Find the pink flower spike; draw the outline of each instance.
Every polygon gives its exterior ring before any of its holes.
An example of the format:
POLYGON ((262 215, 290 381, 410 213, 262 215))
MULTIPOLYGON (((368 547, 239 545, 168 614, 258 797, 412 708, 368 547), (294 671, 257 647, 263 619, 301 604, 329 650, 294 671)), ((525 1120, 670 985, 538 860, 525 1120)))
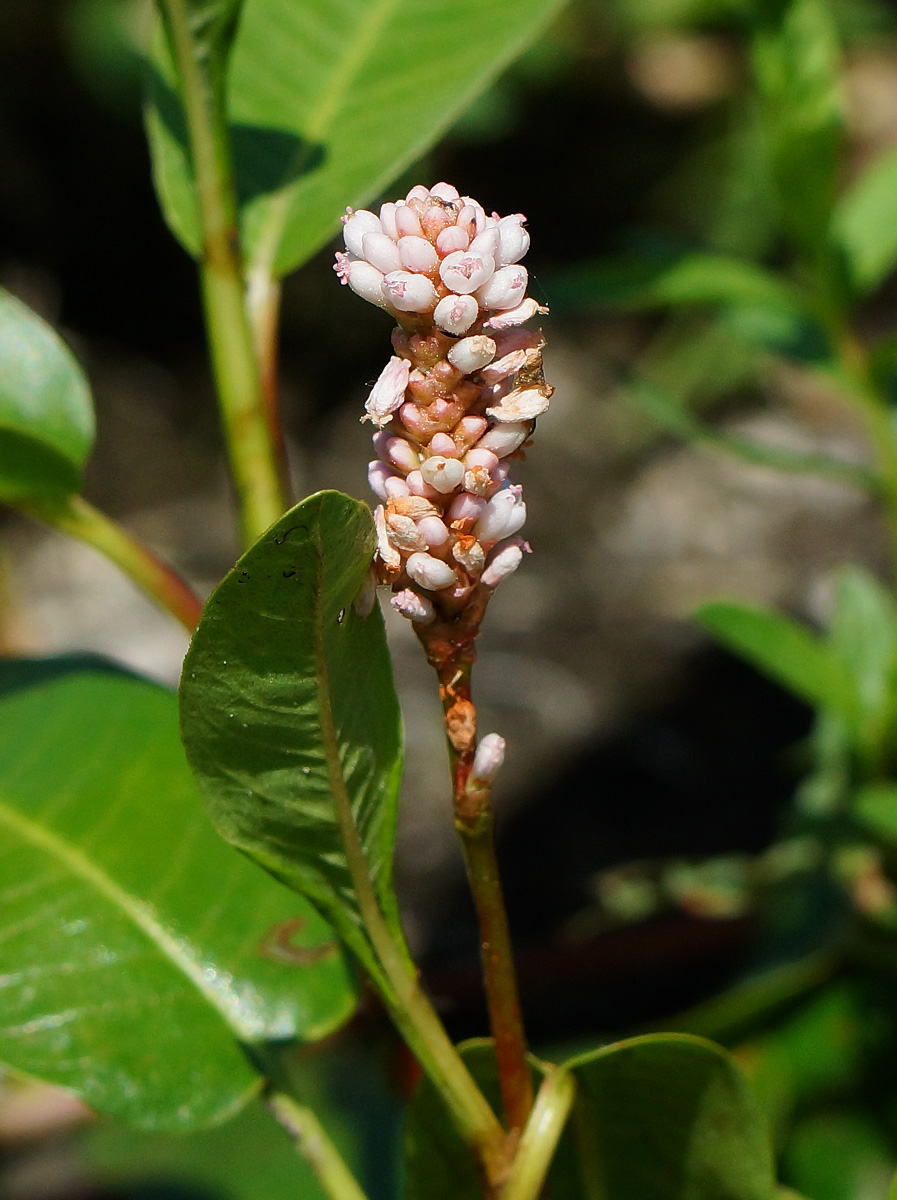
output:
POLYGON ((456 251, 446 256, 442 261, 439 268, 439 275, 443 282, 452 292, 460 294, 471 294, 482 288, 492 277, 495 267, 494 261, 490 256, 473 254, 467 251, 456 251))
POLYGON ((430 624, 435 618, 435 610, 431 602, 411 589, 404 589, 391 597, 390 604, 398 613, 416 623, 423 624, 430 624))
POLYGON ((479 307, 474 297, 467 295, 447 295, 437 304, 433 314, 436 325, 446 333, 457 335, 465 333, 476 321, 479 311, 479 307))
POLYGON ((430 273, 437 267, 439 260, 438 256, 431 243, 421 236, 414 236, 408 235, 400 238, 397 244, 398 252, 402 267, 414 273, 430 273))
MULTIPOLYGON (((525 267, 516 264, 499 268, 477 292, 477 299, 481 306, 485 308, 502 310, 515 308, 525 297, 528 280, 528 274, 525 267)), ((365 238, 365 247, 369 239, 365 238)))
POLYGON ((365 405, 367 415, 365 419, 369 419, 379 427, 387 424, 396 410, 402 405, 410 371, 410 363, 406 360, 393 356, 381 373, 373 387, 365 405))
POLYGON ((457 251, 464 251, 468 249, 470 240, 466 232, 456 225, 451 225, 444 229, 438 235, 436 239, 436 248, 440 255, 444 256, 457 251))
POLYGON ((513 538, 496 546, 488 556, 486 566, 481 578, 482 583, 491 588, 497 587, 500 582, 514 572, 520 564, 524 552, 531 552, 528 544, 520 538, 513 538))
POLYGON ((459 199, 459 193, 455 187, 445 182, 439 182, 430 189, 430 195, 444 201, 450 201, 459 199))
POLYGON ((547 314, 549 310, 546 306, 541 306, 532 298, 527 298, 515 308, 499 312, 484 322, 484 326, 496 330, 504 330, 521 325, 538 313, 547 314))
POLYGON ((386 275, 383 282, 383 291, 390 305, 399 311, 410 312, 429 312, 436 306, 437 294, 431 281, 425 275, 397 270, 386 275))

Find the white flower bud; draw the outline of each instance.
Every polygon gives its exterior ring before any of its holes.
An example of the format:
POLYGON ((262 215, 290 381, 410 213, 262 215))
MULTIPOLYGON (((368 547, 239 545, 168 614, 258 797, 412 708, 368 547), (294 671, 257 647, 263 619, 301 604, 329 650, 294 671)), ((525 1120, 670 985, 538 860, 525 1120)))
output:
POLYGON ((452 292, 460 294, 470 294, 475 292, 489 281, 495 269, 494 260, 489 256, 472 254, 468 251, 456 251, 446 256, 442 261, 439 268, 439 275, 443 282, 452 292))
POLYGON ((473 537, 468 534, 460 537, 452 548, 452 555, 468 574, 474 577, 479 576, 485 566, 485 551, 479 542, 473 537))
POLYGON ((482 449, 489 450, 500 459, 510 455, 523 444, 532 432, 532 424, 528 421, 503 423, 487 431, 476 444, 476 449, 482 449))
POLYGON ((371 419, 378 427, 388 423, 393 413, 402 405, 410 371, 410 362, 393 355, 376 381, 365 404, 367 417, 362 419, 371 419))
POLYGON ((549 311, 547 307, 540 305, 531 297, 524 300, 515 308, 499 312, 485 322, 485 326, 495 330, 504 330, 523 324, 537 313, 545 314, 549 311))
POLYGON ((447 202, 459 199, 459 193, 455 187, 443 181, 436 184, 430 190, 430 195, 447 202))
POLYGON ((501 267, 481 286, 476 291, 478 302, 483 308, 503 310, 515 308, 524 299, 528 281, 528 274, 525 267, 516 264, 501 267))
POLYGON ((420 220, 416 212, 406 204, 396 208, 395 217, 396 228, 400 236, 421 236, 421 225, 420 220))
POLYGON ((533 420, 547 411, 554 388, 544 383, 515 389, 502 398, 499 404, 486 410, 487 414, 500 422, 516 423, 533 420))
POLYGON ((484 371, 483 380, 489 384, 499 383, 521 369, 526 360, 526 350, 518 349, 504 355, 498 360, 491 363, 484 371))
POLYGON ((486 566, 481 577, 482 583, 491 588, 497 587, 500 582, 514 572, 522 561, 523 553, 529 551, 529 546, 520 538, 513 538, 496 546, 488 556, 486 566))
POLYGON ((363 257, 370 263, 385 274, 400 269, 402 264, 399 256, 399 252, 395 242, 385 234, 381 232, 366 233, 363 239, 363 257))
POLYGON ((384 276, 380 271, 362 259, 352 259, 348 255, 337 253, 334 268, 342 283, 346 284, 360 297, 382 308, 387 307, 387 301, 382 291, 384 276))
POLYGON ((470 374, 491 362, 496 352, 496 345, 493 339, 483 335, 478 335, 462 339, 450 348, 447 355, 449 361, 465 374, 470 374))
POLYGON ((468 197, 460 197, 463 206, 458 216, 457 221, 458 226, 469 232, 471 238, 485 229, 486 217, 484 209, 475 201, 468 197))
POLYGON ((523 227, 525 217, 521 214, 515 214, 501 218, 498 223, 498 227, 500 238, 500 245, 496 260, 500 265, 507 265, 517 263, 526 253, 529 248, 530 240, 529 234, 523 227))
POLYGON ((477 319, 479 307, 473 296, 467 295, 447 295, 437 304, 433 314, 436 325, 446 333, 457 335, 465 333, 477 319))
POLYGON ((457 571, 444 561, 424 552, 418 552, 410 555, 405 565, 407 573, 412 580, 420 586, 429 590, 441 590, 451 586, 457 581, 457 571))
POLYGON ((410 490, 405 480, 398 476, 391 476, 385 480, 384 487, 389 500, 394 502, 397 500, 409 497, 411 494, 410 490))
POLYGON ((464 251, 468 249, 470 240, 466 232, 456 225, 451 225, 440 232, 436 239, 436 248, 440 255, 445 256, 453 252, 464 251))
POLYGON ((349 252, 359 258, 364 258, 363 239, 366 234, 382 232, 380 221, 376 214, 367 210, 359 210, 346 218, 343 229, 343 236, 346 247, 349 252))
POLYGON ((397 205, 391 202, 387 202, 382 205, 379 211, 380 230, 389 237, 395 240, 399 237, 396 218, 397 205))
POLYGON ((497 227, 485 229, 472 240, 469 247, 469 252, 473 254, 485 255, 497 262, 497 257, 500 244, 500 234, 497 227))
POLYGON ((396 270, 386 275, 383 281, 383 293, 389 304, 398 311, 415 312, 428 312, 436 305, 437 295, 432 283, 425 275, 396 270))
POLYGON ((491 544, 518 531, 525 523, 526 507, 522 497, 522 488, 518 485, 505 484, 487 502, 484 512, 475 526, 473 531, 478 540, 486 544, 491 544))
POLYGON ((427 274, 435 269, 439 261, 438 255, 430 242, 420 236, 407 235, 400 238, 397 245, 401 266, 411 272, 427 274))
POLYGON ((390 604, 398 612, 415 623, 424 624, 430 624, 435 618, 435 610, 431 601, 410 589, 404 589, 391 597, 390 604))
POLYGON ((491 784, 504 761, 506 745, 505 739, 496 733, 490 733, 481 740, 476 750, 467 785, 468 790, 479 790, 491 784))
POLYGON ((461 484, 464 474, 464 468, 460 460, 456 458, 448 458, 438 455, 433 455, 424 461, 420 467, 420 473, 424 481, 440 493, 446 495, 451 493, 461 484))
POLYGON ((413 200, 427 200, 430 195, 429 190, 423 185, 416 185, 410 189, 405 198, 407 203, 413 200))

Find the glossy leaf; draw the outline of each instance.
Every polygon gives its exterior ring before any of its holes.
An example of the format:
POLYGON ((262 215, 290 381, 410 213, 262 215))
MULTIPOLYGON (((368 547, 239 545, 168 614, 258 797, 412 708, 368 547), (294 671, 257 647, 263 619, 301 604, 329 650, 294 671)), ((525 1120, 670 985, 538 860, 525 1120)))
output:
POLYGON ((874 160, 839 199, 833 218, 834 237, 843 254, 849 278, 858 293, 866 293, 879 286, 897 265, 897 149, 891 148, 874 160))
POLYGON ((775 611, 728 602, 714 602, 702 606, 696 614, 696 620, 719 642, 813 707, 826 707, 848 714, 852 709, 852 691, 849 679, 839 663, 820 639, 795 620, 775 611))
POLYGON ((376 541, 368 506, 336 492, 325 491, 308 498, 282 517, 240 560, 209 600, 185 662, 181 686, 182 733, 188 756, 213 820, 222 835, 316 905, 370 969, 377 970, 363 930, 338 824, 337 801, 346 795, 383 908, 398 931, 392 883, 392 858, 401 763, 401 726, 380 610, 359 617, 352 604, 367 577, 376 541))
MULTIPOLYGON (((247 0, 230 64, 228 98, 244 248, 248 261, 280 276, 302 264, 334 233, 347 203, 357 207, 371 200, 444 133, 473 98, 530 42, 560 5, 559 0, 427 0, 344 0, 339 5, 327 0, 247 0)), ((156 180, 168 223, 194 255, 200 242, 191 190, 183 122, 165 63, 155 55, 148 124, 156 180)))
POLYGON ((814 261, 825 250, 838 175, 843 128, 843 98, 841 94, 841 56, 836 24, 830 0, 758 0, 754 8, 758 16, 750 59, 785 224, 805 255, 814 261))
POLYGON ((80 489, 82 468, 93 446, 94 420, 90 390, 82 370, 62 339, 38 316, 9 293, 0 289, 0 500, 64 495, 80 489))
MULTIPOLYGON (((548 1177, 551 1200, 587 1200, 607 1196, 622 1200, 771 1200, 775 1189, 771 1153, 766 1126, 743 1078, 728 1054, 712 1043, 686 1035, 670 1034, 629 1039, 580 1056, 565 1065, 577 1076, 577 1096, 548 1177)), ((473 1161, 444 1114, 434 1089, 424 1080, 416 1091, 407 1117, 405 1146, 406 1200, 481 1200, 482 1190, 473 1161)), ((462 1047, 463 1057, 489 1100, 498 1105, 499 1091, 492 1044, 478 1040, 462 1047)))
POLYGON ((344 1022, 353 1008, 352 988, 331 931, 315 912, 223 844, 207 821, 178 740, 176 697, 166 690, 125 674, 82 670, 0 698, 0 824, 4 832, 0 874, 3 902, 0 936, 0 1057, 15 1067, 76 1091, 92 1106, 145 1129, 190 1130, 233 1113, 256 1088, 257 1078, 237 1043, 320 1037, 344 1022))

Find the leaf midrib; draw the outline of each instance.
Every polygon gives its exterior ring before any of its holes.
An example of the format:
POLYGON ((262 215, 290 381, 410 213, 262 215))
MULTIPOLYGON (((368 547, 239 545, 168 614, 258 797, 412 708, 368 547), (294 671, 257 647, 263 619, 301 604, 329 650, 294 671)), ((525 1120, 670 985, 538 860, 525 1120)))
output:
POLYGON ((8 802, 0 801, 0 821, 24 840, 61 862, 75 876, 81 878, 126 915, 191 983, 219 1014, 227 1025, 243 1037, 258 1036, 263 1031, 242 1029, 233 1021, 234 1003, 228 999, 233 993, 215 986, 207 977, 202 965, 186 951, 183 942, 173 936, 160 922, 151 908, 130 894, 80 851, 11 807, 8 802))

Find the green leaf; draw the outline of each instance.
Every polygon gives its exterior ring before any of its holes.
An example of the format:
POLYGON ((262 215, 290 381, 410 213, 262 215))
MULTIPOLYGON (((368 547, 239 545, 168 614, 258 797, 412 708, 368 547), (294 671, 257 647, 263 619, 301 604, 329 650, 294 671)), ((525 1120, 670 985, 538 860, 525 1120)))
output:
POLYGON ((20 1070, 72 1089, 94 1107, 145 1129, 189 1130, 234 1113, 256 1087, 256 1078, 238 1044, 324 1036, 343 1022, 353 1010, 352 989, 331 931, 316 913, 219 841, 202 808, 178 738, 176 698, 165 689, 121 673, 80 671, 0 698, 0 824, 4 831, 0 1057, 20 1070))
MULTIPOLYGON (((549 1174, 548 1189, 553 1200, 592 1200, 609 1196, 623 1200, 772 1200, 775 1185, 767 1130, 742 1076, 726 1052, 706 1040, 672 1033, 630 1039, 578 1057, 565 1064, 577 1077, 577 1097, 549 1174)), ((405 1147, 406 1200, 480 1200, 483 1191, 474 1163, 443 1110, 433 1087, 424 1079, 416 1091, 408 1112, 405 1147)), ((477 1040, 460 1048, 475 1079, 493 1104, 501 1102, 492 1043, 477 1040)), ((539 1064, 533 1062, 538 1084, 539 1064)))
POLYGON ((871 783, 860 788, 853 797, 853 812, 857 819, 877 838, 890 845, 897 845, 897 783, 871 783))
POLYGON ((842 64, 838 33, 830 0, 755 0, 758 19, 754 32, 751 61, 767 141, 785 223, 804 253, 814 260, 826 246, 830 219, 835 197, 843 132, 842 64))
MULTIPOLYGON (((247 0, 230 62, 228 98, 244 251, 250 268, 260 267, 280 277, 303 263, 333 235, 346 205, 360 206, 377 196, 399 173, 422 155, 445 131, 470 102, 518 55, 559 8, 560 0, 425 0, 302 0, 247 0)), ((196 254, 199 239, 182 118, 167 66, 156 52, 147 123, 156 181, 168 223, 190 252, 196 254)))
POLYGON ((883 283, 897 263, 897 148, 891 148, 874 160, 851 186, 840 197, 833 216, 833 236, 843 255, 850 281, 859 294, 868 293, 883 283))
POLYGON ((852 689, 842 667, 819 638, 795 620, 775 611, 730 602, 715 602, 701 606, 694 618, 719 642, 812 706, 832 708, 843 714, 852 709, 852 689))
POLYGON ((772 1200, 776 1188, 769 1132, 746 1082, 728 1052, 710 1042, 685 1034, 657 1034, 629 1039, 575 1058, 565 1065, 576 1074, 577 1095, 572 1116, 561 1142, 551 1179, 570 1181, 557 1192, 565 1200, 590 1200, 599 1195, 620 1200, 772 1200))
POLYGON ((337 492, 325 491, 308 498, 282 517, 240 560, 210 598, 186 659, 181 682, 182 733, 188 757, 216 827, 222 835, 316 905, 374 975, 378 968, 364 932, 339 828, 338 804, 348 800, 383 909, 397 934, 399 929, 392 883, 392 858, 401 767, 401 726, 380 610, 359 617, 352 603, 366 579, 376 540, 369 507, 337 492))
POLYGON ((872 1119, 852 1111, 816 1115, 805 1119, 796 1126, 784 1158, 784 1168, 791 1182, 802 1192, 816 1200, 855 1200, 859 1197, 884 1197, 895 1170, 895 1156, 884 1133, 872 1119))
POLYGON ((63 341, 41 318, 4 290, 0 289, 0 501, 11 501, 29 497, 62 496, 80 489, 82 468, 93 446, 94 420, 90 390, 81 368, 63 341))

